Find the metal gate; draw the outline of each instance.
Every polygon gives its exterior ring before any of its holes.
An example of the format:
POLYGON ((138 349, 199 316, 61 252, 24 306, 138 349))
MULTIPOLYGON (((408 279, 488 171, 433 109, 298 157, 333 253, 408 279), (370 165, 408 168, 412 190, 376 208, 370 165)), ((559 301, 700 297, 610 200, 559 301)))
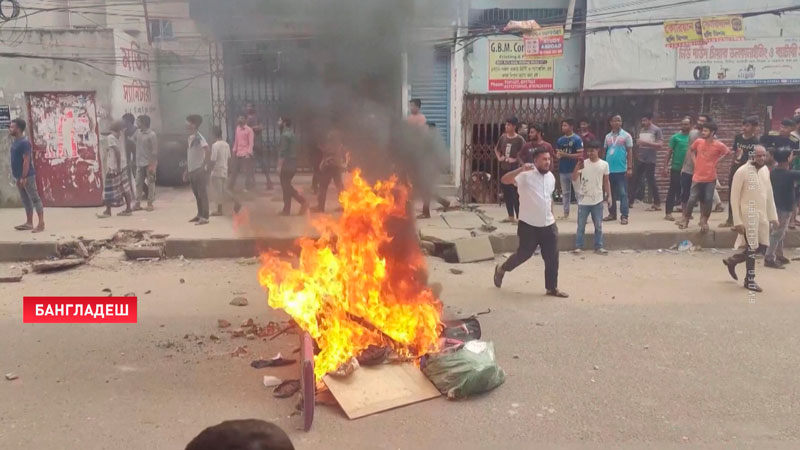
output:
POLYGON ((561 134, 560 121, 567 118, 590 120, 592 133, 603 137, 609 129, 608 120, 611 115, 619 113, 632 119, 638 116, 641 106, 625 101, 623 97, 599 96, 581 96, 575 94, 522 95, 467 95, 464 103, 462 123, 463 143, 462 156, 461 191, 462 198, 468 202, 493 203, 498 201, 499 183, 499 166, 495 157, 494 148, 504 130, 504 121, 511 116, 515 117, 522 123, 537 123, 543 126, 546 141, 553 143, 561 134))

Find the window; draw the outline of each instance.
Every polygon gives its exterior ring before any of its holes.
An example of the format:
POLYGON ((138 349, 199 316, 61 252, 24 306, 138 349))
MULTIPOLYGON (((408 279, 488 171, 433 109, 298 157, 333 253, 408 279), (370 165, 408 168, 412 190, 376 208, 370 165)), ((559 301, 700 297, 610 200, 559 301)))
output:
POLYGON ((151 39, 154 41, 170 40, 174 38, 172 24, 171 20, 159 19, 149 19, 149 27, 151 39))

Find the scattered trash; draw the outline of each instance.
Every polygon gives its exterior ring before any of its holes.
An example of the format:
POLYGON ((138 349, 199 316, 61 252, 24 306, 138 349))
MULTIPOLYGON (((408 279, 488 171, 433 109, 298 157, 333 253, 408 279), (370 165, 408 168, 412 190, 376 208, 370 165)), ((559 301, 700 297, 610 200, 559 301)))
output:
POLYGON ((683 252, 690 251, 694 249, 694 246, 692 242, 688 240, 685 240, 678 244, 677 249, 678 251, 683 252))
POLYGON ((136 297, 136 294, 133 292, 129 292, 125 294, 124 293, 123 297, 136 297))
POLYGON ((464 273, 464 271, 459 269, 455 269, 453 268, 449 270, 451 271, 450 272, 455 275, 460 275, 464 273))
POLYGON ((288 398, 292 396, 300 390, 300 380, 288 380, 279 384, 273 391, 273 396, 277 398, 288 398))
POLYGON ((520 359, 520 356, 516 354, 511 358, 516 359, 520 359))
POLYGON ((86 260, 82 258, 77 259, 62 259, 50 261, 36 262, 32 264, 32 270, 36 273, 44 273, 69 269, 85 264, 86 260))
POLYGON ((390 351, 389 347, 382 347, 373 345, 369 345, 357 358, 359 365, 364 366, 374 366, 383 363, 386 359, 390 351))
POLYGON ((280 385, 283 381, 283 380, 273 376, 265 375, 263 378, 263 385, 266 387, 272 387, 280 385))
POLYGON ((236 338, 245 336, 245 331, 242 329, 240 328, 232 331, 232 337, 236 338))
POLYGON ((254 326, 254 320, 251 318, 248 319, 242 322, 241 327, 244 328, 250 327, 254 326))
POLYGON ((593 370, 597 371, 600 370, 600 367, 596 365, 594 365, 593 368, 593 370))
POLYGON ((15 373, 6 373, 5 376, 6 380, 11 381, 18 379, 20 377, 15 373))
POLYGON ((101 291, 103 292, 110 293, 112 293, 112 290, 109 288, 105 288, 101 291))
POLYGON ((220 339, 219 337, 213 334, 212 333, 209 337, 210 340, 215 341, 219 341, 220 339))
POLYGON ((470 341, 457 351, 430 355, 426 358, 422 368, 423 372, 441 392, 447 395, 449 399, 461 399, 489 391, 503 384, 505 380, 505 372, 496 364, 493 343, 485 341, 470 341))
POLYGON ((545 323, 543 322, 536 322, 535 325, 538 326, 545 326, 545 323))
POLYGON ((329 375, 339 378, 344 378, 349 376, 359 368, 360 366, 357 358, 351 358, 346 362, 341 365, 336 371, 330 373, 329 375))
POLYGON ((484 224, 480 228, 479 227, 480 231, 489 232, 489 233, 493 232, 497 230, 497 227, 493 225, 484 224))
POLYGON ((255 340, 257 338, 255 334, 249 333, 244 337, 248 340, 255 340))
POLYGON ((254 265, 258 263, 258 261, 256 257, 252 257, 250 258, 244 258, 237 260, 237 264, 242 265, 254 265))
POLYGON ((235 349, 231 354, 232 357, 239 357, 248 354, 248 351, 246 346, 240 346, 235 349))
POLYGON ((230 305, 236 306, 240 306, 240 307, 249 305, 248 304, 248 302, 247 298, 239 296, 240 297, 235 297, 230 303, 230 305))
POLYGON ((250 363, 251 367, 258 369, 270 367, 281 367, 291 365, 297 362, 296 360, 290 359, 284 359, 279 352, 275 357, 269 360, 255 360, 250 363))
POLYGON ((227 328, 231 326, 231 323, 226 320, 222 319, 218 319, 218 328, 225 329, 223 328, 227 328))
POLYGON ((144 290, 144 295, 146 295, 152 292, 154 292, 149 289, 145 291, 144 290))
POLYGON ((478 340, 481 338, 481 327, 479 321, 474 316, 469 318, 460 320, 447 321, 443 322, 445 327, 441 333, 441 337, 458 340, 464 342, 478 340))

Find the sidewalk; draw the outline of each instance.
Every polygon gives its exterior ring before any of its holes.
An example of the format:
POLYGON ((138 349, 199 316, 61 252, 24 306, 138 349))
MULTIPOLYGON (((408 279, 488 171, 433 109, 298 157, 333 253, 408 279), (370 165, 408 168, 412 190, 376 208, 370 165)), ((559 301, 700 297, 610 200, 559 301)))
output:
MULTIPOLYGON (((247 257, 256 255, 259 249, 270 248, 281 250, 291 248, 295 238, 317 234, 309 222, 315 215, 283 217, 278 216, 282 203, 280 187, 268 192, 263 190, 263 177, 257 179, 260 190, 246 194, 243 198, 247 219, 236 225, 228 209, 224 217, 212 217, 209 225, 197 226, 187 222, 196 212, 194 198, 189 188, 159 188, 154 212, 136 212, 133 216, 99 219, 95 216, 104 208, 47 208, 45 214, 47 230, 40 234, 14 231, 13 227, 24 221, 23 209, 0 209, 0 260, 9 261, 44 259, 57 254, 56 248, 58 241, 110 239, 118 230, 145 230, 167 235, 165 251, 168 257, 184 256, 188 258, 247 257)), ((702 236, 695 220, 688 230, 680 230, 671 222, 663 220, 664 212, 645 212, 646 205, 639 203, 630 212, 630 224, 625 226, 617 222, 604 222, 605 247, 610 250, 628 250, 667 249, 686 239, 705 248, 731 248, 736 237, 732 231, 717 226, 727 218, 727 213, 714 213, 710 221, 711 231, 702 236)), ((421 235, 448 241, 488 234, 496 254, 515 251, 517 245, 516 226, 499 222, 506 217, 505 207, 495 205, 474 205, 474 209, 454 210, 443 213, 434 210, 432 218, 417 221, 421 235)), ((560 236, 559 247, 565 251, 574 249, 577 206, 573 205, 571 219, 558 222, 560 236)), ((296 186, 315 205, 317 200, 311 195, 310 174, 296 177, 296 186)), ((787 247, 800 246, 800 231, 792 231, 787 238, 787 247)), ((587 227, 586 248, 591 250, 593 243, 593 227, 590 221, 587 227)), ((335 192, 331 189, 328 200, 328 210, 334 210, 335 192)), ((299 213, 299 206, 295 204, 292 212, 299 213)), ((556 213, 560 214, 561 206, 556 204, 556 213)))

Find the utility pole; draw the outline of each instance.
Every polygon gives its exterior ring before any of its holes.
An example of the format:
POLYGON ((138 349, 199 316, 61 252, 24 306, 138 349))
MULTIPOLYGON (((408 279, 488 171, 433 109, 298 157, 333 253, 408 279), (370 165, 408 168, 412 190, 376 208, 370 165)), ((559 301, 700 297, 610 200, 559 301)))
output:
POLYGON ((152 45, 152 36, 150 28, 150 23, 147 4, 147 0, 142 0, 143 9, 144 15, 145 25, 147 36, 148 45, 152 45))

